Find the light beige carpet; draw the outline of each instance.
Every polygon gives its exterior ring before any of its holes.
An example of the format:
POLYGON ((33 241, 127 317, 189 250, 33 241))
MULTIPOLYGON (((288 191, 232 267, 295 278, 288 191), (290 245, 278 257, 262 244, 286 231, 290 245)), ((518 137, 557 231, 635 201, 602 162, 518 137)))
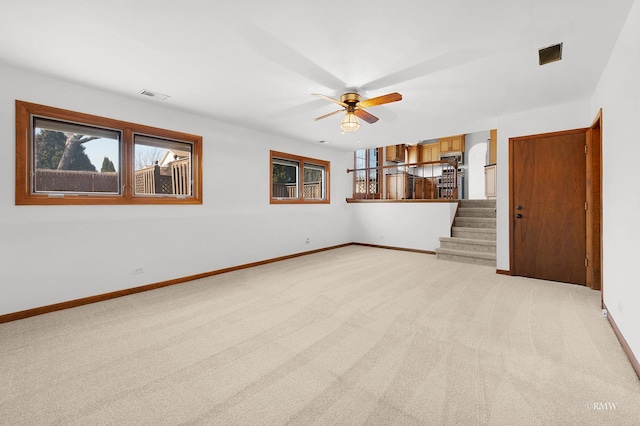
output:
POLYGON ((640 383, 599 307, 599 292, 573 285, 496 275, 494 268, 441 261, 430 255, 351 246, 6 324, 0 324, 0 424, 7 425, 129 425, 194 424, 239 425, 275 424, 318 425, 612 425, 637 424, 640 420, 640 383))

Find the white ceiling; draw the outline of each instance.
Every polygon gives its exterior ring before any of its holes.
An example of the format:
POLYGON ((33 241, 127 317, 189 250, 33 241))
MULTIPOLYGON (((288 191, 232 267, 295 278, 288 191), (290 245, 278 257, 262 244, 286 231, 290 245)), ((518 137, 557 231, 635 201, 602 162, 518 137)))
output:
POLYGON ((567 0, 369 0, 365 2, 288 0, 92 0, 0 0, 0 62, 148 101, 310 143, 327 140, 336 149, 418 142, 456 132, 489 130, 472 128, 497 116, 591 97, 634 0, 567 0), (375 124, 364 123, 358 132, 343 134, 339 128, 341 113, 314 123, 312 119, 340 108, 310 95, 317 92, 337 98, 349 88, 355 88, 365 99, 397 91, 403 95, 403 101, 367 109, 381 119, 375 124), (539 67, 537 48, 564 41, 563 61, 539 67), (139 94, 143 88, 171 96, 163 102, 139 94))

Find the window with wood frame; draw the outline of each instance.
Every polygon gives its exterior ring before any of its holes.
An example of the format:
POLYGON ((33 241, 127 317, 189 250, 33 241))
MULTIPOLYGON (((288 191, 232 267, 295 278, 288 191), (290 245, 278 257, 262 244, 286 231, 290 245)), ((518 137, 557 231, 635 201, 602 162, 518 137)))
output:
POLYGON ((330 163, 327 161, 299 156, 275 151, 270 151, 270 202, 274 204, 319 203, 330 203, 329 190, 330 163))
POLYGON ((16 101, 16 205, 119 204, 202 204, 201 154, 202 150, 202 137, 194 135, 162 129, 20 101, 16 101))
POLYGON ((381 170, 377 168, 381 163, 383 147, 377 148, 363 149, 354 151, 354 180, 353 199, 379 199, 381 196, 381 170))

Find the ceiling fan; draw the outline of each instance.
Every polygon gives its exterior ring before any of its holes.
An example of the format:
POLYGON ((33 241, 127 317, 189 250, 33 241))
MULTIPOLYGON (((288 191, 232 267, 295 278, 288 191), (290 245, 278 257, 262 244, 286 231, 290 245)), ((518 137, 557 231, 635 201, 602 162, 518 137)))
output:
POLYGON ((376 123, 379 119, 363 109, 366 108, 402 100, 402 95, 396 92, 364 100, 361 100, 360 94, 353 92, 347 92, 341 96, 339 100, 320 94, 313 94, 313 95, 337 104, 344 108, 313 119, 317 121, 341 112, 346 112, 345 116, 342 121, 340 126, 343 131, 355 131, 359 129, 360 124, 356 118, 360 118, 370 124, 376 123))

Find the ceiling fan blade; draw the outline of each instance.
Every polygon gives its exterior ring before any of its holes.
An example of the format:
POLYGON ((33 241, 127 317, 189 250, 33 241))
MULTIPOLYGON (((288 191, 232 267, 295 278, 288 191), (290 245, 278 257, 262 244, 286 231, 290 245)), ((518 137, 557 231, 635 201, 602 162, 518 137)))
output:
POLYGON ((355 109, 354 113, 357 117, 362 119, 370 124, 372 124, 378 121, 378 117, 375 116, 362 109, 357 108, 359 109, 355 109))
POLYGON ((290 118, 293 116, 307 116, 315 113, 322 108, 326 106, 326 104, 323 100, 319 99, 314 99, 307 102, 301 104, 293 105, 270 114, 270 117, 277 118, 290 118))
POLYGON ((279 39, 261 28, 253 25, 247 25, 242 32, 249 45, 260 55, 266 59, 283 67, 303 77, 316 82, 328 88, 334 88, 345 87, 346 83, 341 80, 314 62, 279 39))
POLYGON ((311 95, 317 96, 328 101, 335 103, 342 106, 346 108, 348 105, 338 100, 322 94, 317 94, 315 93, 311 95))
POLYGON ((365 108, 388 103, 402 100, 402 95, 396 92, 384 95, 369 99, 360 101, 357 106, 361 108, 365 108))
POLYGON ((404 69, 369 82, 359 87, 362 91, 370 90, 375 90, 419 78, 432 73, 463 65, 488 57, 493 51, 486 49, 464 49, 462 50, 452 51, 429 59, 404 69))
POLYGON ((318 117, 313 120, 313 121, 317 121, 325 118, 336 114, 345 111, 344 109, 341 109, 318 117))

